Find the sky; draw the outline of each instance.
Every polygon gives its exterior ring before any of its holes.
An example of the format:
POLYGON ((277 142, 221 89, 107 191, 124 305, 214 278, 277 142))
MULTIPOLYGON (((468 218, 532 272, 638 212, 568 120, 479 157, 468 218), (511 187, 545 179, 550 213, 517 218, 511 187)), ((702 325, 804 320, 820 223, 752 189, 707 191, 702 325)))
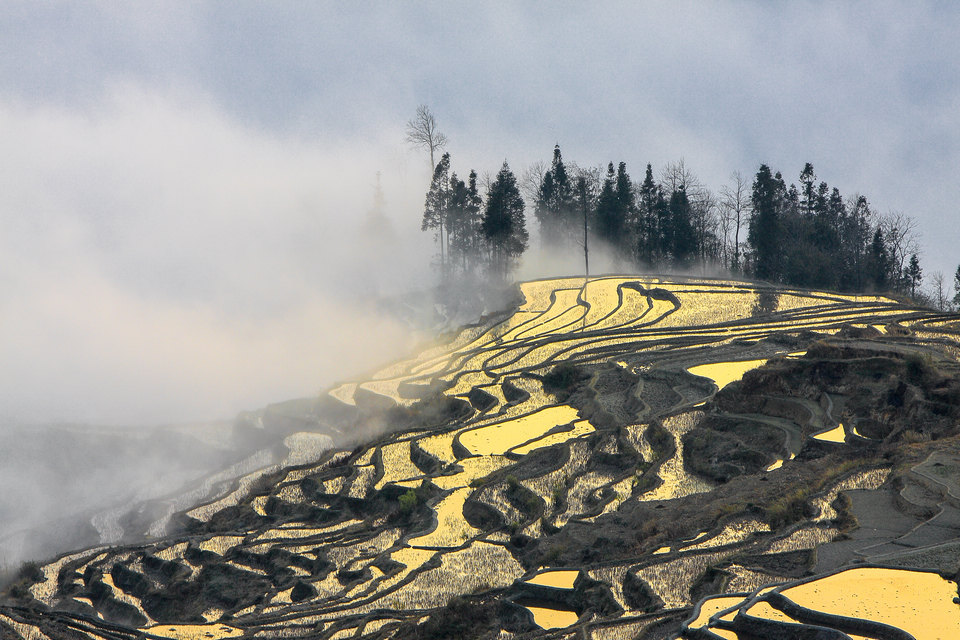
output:
POLYGON ((681 159, 712 189, 720 189, 735 169, 750 177, 763 161, 795 182, 805 162, 842 194, 864 193, 878 212, 900 211, 917 219, 924 271, 952 276, 957 267, 960 142, 960 7, 954 3, 856 2, 529 3, 512 2, 28 2, 0 4, 0 416, 0 423, 56 421, 137 424, 220 418, 287 398, 303 396, 403 355, 423 336, 370 301, 430 284, 431 237, 418 231, 430 166, 425 153, 404 143, 404 128, 419 104, 428 104, 448 138, 454 171, 496 172, 505 159, 518 173, 561 145, 565 158, 587 167, 623 160, 636 180, 648 162, 656 168, 681 159), (379 242, 369 243, 362 232, 379 172, 391 228, 379 242))

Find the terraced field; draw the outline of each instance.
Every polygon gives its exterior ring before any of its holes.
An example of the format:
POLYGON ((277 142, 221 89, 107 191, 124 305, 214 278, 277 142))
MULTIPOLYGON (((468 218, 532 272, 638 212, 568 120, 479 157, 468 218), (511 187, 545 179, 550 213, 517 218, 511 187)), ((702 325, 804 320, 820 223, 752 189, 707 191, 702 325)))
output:
POLYGON ((960 567, 960 327, 955 317, 909 307, 889 298, 796 291, 718 280, 606 277, 523 282, 520 306, 465 328, 447 341, 364 379, 345 383, 311 405, 309 417, 335 432, 356 434, 356 448, 306 456, 240 479, 226 498, 176 514, 181 532, 142 544, 94 548, 62 556, 23 576, 0 611, 0 636, 28 640, 70 638, 388 638, 498 637, 589 638, 806 638, 819 627, 824 638, 943 638, 960 636, 956 575, 960 567))

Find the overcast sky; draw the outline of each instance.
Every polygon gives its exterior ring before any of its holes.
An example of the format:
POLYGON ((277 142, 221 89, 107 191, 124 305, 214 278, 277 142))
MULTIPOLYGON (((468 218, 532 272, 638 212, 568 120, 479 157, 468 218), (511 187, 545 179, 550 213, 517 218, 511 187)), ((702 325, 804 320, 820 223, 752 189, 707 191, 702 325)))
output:
POLYGON ((426 156, 403 145, 403 126, 421 102, 430 105, 447 137, 455 171, 496 171, 505 158, 518 172, 561 144, 565 158, 586 166, 622 160, 638 180, 648 162, 658 167, 681 158, 711 188, 718 189, 735 169, 751 176, 764 161, 795 182, 805 161, 844 194, 863 193, 878 211, 900 210, 918 219, 926 274, 940 269, 951 279, 957 264, 960 149, 960 8, 956 3, 806 2, 595 3, 41 2, 31 0, 0 5, 0 419, 7 421, 159 422, 229 416, 239 410, 313 392, 345 375, 354 375, 405 352, 411 338, 402 324, 369 308, 366 298, 428 279, 429 241, 418 229, 428 170, 426 156), (370 208, 378 170, 397 238, 388 251, 360 243, 357 228, 370 208))

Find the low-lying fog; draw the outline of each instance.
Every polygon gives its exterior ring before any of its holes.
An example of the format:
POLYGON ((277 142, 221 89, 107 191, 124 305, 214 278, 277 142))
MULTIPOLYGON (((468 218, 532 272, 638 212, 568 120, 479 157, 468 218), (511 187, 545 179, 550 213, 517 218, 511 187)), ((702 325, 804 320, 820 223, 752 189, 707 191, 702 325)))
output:
MULTIPOLYGON (((339 148, 268 135, 233 121, 209 103, 118 86, 107 101, 83 112, 0 104, 0 136, 5 152, 0 164, 6 187, 0 191, 0 390, 0 568, 112 537, 118 515, 103 516, 105 509, 176 494, 214 471, 236 464, 237 473, 276 462, 281 454, 256 452, 270 445, 234 437, 229 430, 237 413, 292 398, 310 396, 333 383, 371 371, 407 353, 443 321, 431 299, 433 238, 418 229, 429 173, 425 154, 403 147, 402 123, 377 140, 339 148)), ((517 275, 527 278, 580 271, 580 256, 531 253, 517 275)), ((485 309, 464 309, 447 324, 469 321, 485 309)), ((610 267, 595 249, 590 256, 597 271, 610 267)))
POLYGON ((243 454, 241 445, 148 426, 224 420, 273 402, 311 395, 340 379, 360 374, 408 352, 431 324, 430 308, 412 309, 396 303, 399 292, 430 287, 431 239, 403 207, 422 201, 427 161, 404 150, 398 129, 392 157, 374 142, 344 150, 263 135, 228 119, 211 105, 118 87, 108 102, 83 113, 0 104, 0 133, 5 151, 0 166, 5 179, 0 199, 0 453, 0 567, 21 560, 23 537, 12 533, 129 499, 131 495, 158 496, 243 454), (377 171, 382 171, 383 207, 375 209, 377 171))

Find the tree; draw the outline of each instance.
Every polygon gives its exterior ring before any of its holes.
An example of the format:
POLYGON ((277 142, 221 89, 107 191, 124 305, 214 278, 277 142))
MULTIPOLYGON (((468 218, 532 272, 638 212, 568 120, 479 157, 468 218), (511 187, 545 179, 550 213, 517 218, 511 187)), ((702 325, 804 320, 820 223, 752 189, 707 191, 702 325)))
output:
POLYGON ((466 183, 458 178, 456 173, 452 173, 450 177, 449 189, 447 223, 448 255, 450 263, 453 267, 459 262, 462 268, 466 271, 466 252, 469 242, 470 229, 467 218, 468 192, 466 183))
POLYGON ((446 257, 445 246, 446 242, 445 229, 449 212, 450 186, 449 174, 450 162, 450 153, 444 153, 440 161, 435 167, 430 187, 426 196, 424 213, 422 220, 421 230, 434 229, 440 245, 441 255, 441 269, 445 271, 446 267, 446 257))
POLYGON ((780 218, 782 182, 773 176, 769 167, 765 164, 761 164, 753 184, 751 199, 751 215, 748 241, 754 253, 754 271, 757 278, 770 280, 777 280, 780 276, 780 218))
POLYGON ((909 264, 905 272, 905 278, 911 289, 911 297, 915 297, 917 287, 922 283, 922 270, 920 266, 919 259, 916 253, 915 253, 910 256, 909 264))
POLYGON ((939 271, 932 273, 931 279, 933 287, 933 301, 937 306, 938 310, 943 311, 947 310, 948 306, 948 302, 945 284, 945 279, 943 273, 939 271))
POLYGON ((621 161, 618 166, 615 184, 615 188, 618 216, 623 222, 623 228, 615 243, 621 256, 629 256, 631 251, 633 233, 636 228, 636 210, 633 186, 631 179, 626 169, 626 163, 621 161))
MULTIPOLYGON (((729 264, 731 269, 735 271, 740 270, 740 233, 742 225, 746 222, 746 215, 749 208, 748 183, 739 171, 735 171, 731 176, 731 184, 721 188, 721 214, 728 225, 733 227, 734 236, 732 245, 733 251, 733 257, 729 264)), ((726 241, 728 233, 724 232, 724 240, 726 241)))
POLYGON ((563 239, 572 240, 576 238, 577 227, 575 223, 574 188, 562 159, 560 147, 555 145, 551 168, 544 172, 537 192, 535 214, 540 225, 541 235, 544 244, 554 246, 559 245, 563 239))
MULTIPOLYGON (((590 204, 592 199, 590 196, 587 178, 581 175, 576 180, 575 195, 576 193, 576 202, 582 218, 583 228, 583 234, 582 243, 584 252, 585 268, 585 278, 589 278, 589 257, 588 234, 588 221, 590 216, 591 210, 590 204)), ((960 267, 957 272, 960 273, 960 267)))
POLYGON ((802 211, 808 216, 814 215, 815 199, 814 184, 817 178, 812 163, 806 162, 800 176, 800 180, 802 187, 802 196, 801 205, 802 211))
POLYGON ((688 266, 696 254, 697 250, 696 234, 691 219, 691 206, 684 187, 680 186, 677 190, 672 193, 669 204, 672 234, 672 244, 671 251, 675 266, 682 268, 688 266))
POLYGON ((875 290, 882 291, 887 288, 889 281, 890 266, 886 243, 882 229, 879 225, 875 230, 871 244, 869 254, 869 274, 875 290))
POLYGON ((542 183, 546 174, 550 170, 548 165, 545 161, 539 160, 531 164, 522 171, 518 180, 518 185, 522 195, 526 201, 536 203, 539 198, 542 183))
POLYGON ((959 265, 955 274, 954 283, 954 296, 952 300, 954 307, 960 309, 960 267, 959 265))
POLYGON ((598 198, 595 214, 595 229, 597 236, 603 240, 612 247, 616 247, 622 235, 625 222, 622 216, 616 190, 616 176, 612 161, 608 165, 607 174, 598 198))
POLYGON ((898 280, 893 283, 897 289, 902 291, 905 287, 911 285, 902 277, 906 274, 907 262, 909 256, 917 251, 917 244, 916 221, 901 212, 891 212, 882 218, 881 222, 891 264, 891 270, 898 280))
POLYGON ((872 213, 866 198, 861 195, 856 195, 850 198, 847 208, 848 214, 844 219, 841 226, 841 239, 842 253, 846 258, 848 275, 844 280, 848 288, 861 292, 866 285, 865 271, 870 247, 870 237, 872 213))
POLYGON ((434 115, 426 105, 421 104, 417 107, 416 114, 407 124, 406 131, 406 141, 413 146, 428 149, 430 154, 430 166, 435 168, 435 151, 445 148, 448 141, 446 136, 439 131, 434 115))
POLYGON ((517 181, 505 160, 503 166, 490 186, 487 196, 481 227, 483 236, 490 250, 492 263, 496 272, 501 278, 505 279, 512 261, 519 257, 527 247, 528 233, 525 226, 524 203, 517 186, 517 181))

